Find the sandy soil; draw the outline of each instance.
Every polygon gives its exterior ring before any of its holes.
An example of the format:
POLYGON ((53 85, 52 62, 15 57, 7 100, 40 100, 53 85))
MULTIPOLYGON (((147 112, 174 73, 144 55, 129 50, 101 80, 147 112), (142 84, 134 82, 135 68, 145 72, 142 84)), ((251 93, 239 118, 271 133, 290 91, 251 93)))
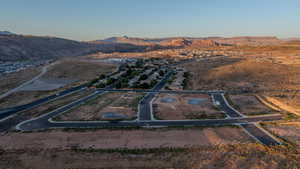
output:
POLYGON ((292 143, 298 146, 300 146, 300 123, 296 124, 298 123, 284 124, 284 123, 282 124, 272 125, 270 124, 263 127, 265 127, 270 131, 276 135, 287 140, 292 143))
POLYGON ((69 149, 73 146, 80 148, 110 149, 111 148, 127 148, 131 149, 138 148, 148 148, 171 147, 178 147, 208 145, 230 144, 245 143, 249 143, 254 141, 241 129, 236 127, 221 127, 217 128, 189 129, 182 130, 180 129, 174 130, 176 129, 136 130, 103 130, 80 132, 71 132, 55 131, 32 133, 10 133, 0 136, 0 148, 8 150, 13 149, 52 149, 56 148, 63 149, 69 149))
POLYGON ((260 102, 255 96, 247 95, 230 95, 229 97, 235 106, 234 107, 236 108, 242 113, 246 115, 251 115, 268 114, 273 112, 273 111, 261 103, 260 102))
POLYGON ((186 119, 195 119, 216 118, 224 118, 225 116, 223 113, 215 109, 209 95, 197 94, 182 95, 166 94, 159 94, 155 99, 153 103, 154 110, 155 114, 155 117, 159 119, 175 120, 186 119), (189 104, 187 101, 191 99, 204 99, 206 100, 201 103, 196 105, 189 104), (165 98, 171 98, 175 99, 175 101, 171 103, 166 103, 161 100, 165 98))
POLYGON ((142 95, 141 93, 122 93, 113 92, 109 93, 105 93, 101 95, 95 99, 75 109, 60 115, 55 118, 57 120, 103 120, 101 116, 105 113, 110 112, 118 113, 126 115, 128 119, 132 119, 136 117, 137 108, 139 99, 142 95))

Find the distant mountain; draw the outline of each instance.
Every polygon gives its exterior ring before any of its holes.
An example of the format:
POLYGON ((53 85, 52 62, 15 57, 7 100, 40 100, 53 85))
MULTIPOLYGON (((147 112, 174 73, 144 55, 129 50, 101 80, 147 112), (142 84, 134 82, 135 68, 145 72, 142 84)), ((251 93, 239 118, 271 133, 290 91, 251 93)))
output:
POLYGON ((97 52, 102 52, 106 53, 115 52, 140 52, 163 49, 173 49, 191 47, 211 47, 225 45, 271 45, 280 43, 283 41, 275 37, 234 37, 230 38, 214 37, 201 38, 181 37, 157 38, 137 38, 124 36, 122 37, 113 37, 102 40, 98 40, 86 42, 81 42, 65 39, 53 37, 27 36, 14 34, 7 31, 0 31, 0 61, 36 60, 45 59, 58 59, 64 57, 71 57, 97 52))
POLYGON ((0 35, 17 35, 8 31, 0 31, 0 35))
POLYGON ((138 45, 151 45, 156 42, 153 42, 143 38, 135 38, 124 36, 122 37, 112 37, 102 40, 98 40, 96 41, 100 41, 112 43, 124 43, 138 45))
POLYGON ((276 37, 268 36, 261 36, 257 37, 253 36, 243 36, 241 37, 236 37, 226 38, 222 38, 214 39, 216 42, 224 44, 239 45, 245 45, 256 46, 271 45, 275 45, 281 43, 282 41, 276 37))
POLYGON ((93 42, 96 43, 115 43, 122 44, 126 43, 127 44, 131 44, 141 46, 148 46, 148 49, 153 47, 158 48, 181 48, 189 46, 192 46, 197 47, 195 46, 204 47, 213 46, 217 45, 217 43, 211 40, 207 40, 206 38, 199 38, 179 37, 159 38, 152 38, 154 39, 148 38, 137 38, 124 36, 122 37, 113 37, 102 40, 97 40, 93 42))
POLYGON ((161 49, 158 47, 153 48, 149 49, 149 46, 129 44, 127 43, 114 43, 101 41, 85 42, 81 42, 65 39, 53 37, 30 36, 20 35, 12 34, 14 35, 0 35, 0 61, 10 61, 33 60, 58 59, 65 57, 71 57, 93 53, 98 52, 110 53, 113 52, 142 52, 147 50, 161 49))
POLYGON ((286 39, 281 39, 284 41, 300 41, 300 38, 284 38, 286 39))
POLYGON ((158 38, 139 38, 123 36, 124 37, 113 37, 102 40, 97 40, 98 42, 115 43, 122 43, 138 45, 150 46, 157 45, 155 46, 168 47, 190 47, 188 46, 197 47, 206 47, 224 45, 248 45, 252 46, 269 45, 273 45, 281 43, 283 41, 276 37, 268 36, 263 36, 259 37, 253 36, 246 36, 226 38, 222 37, 205 37, 201 38, 185 37, 180 37, 158 38))
POLYGON ((30 60, 51 59, 55 59, 66 56, 75 56, 80 55, 94 51, 98 48, 94 45, 65 39, 50 37, 26 36, 18 35, 10 36, 4 35, 0 35, 0 61, 7 61, 30 60))

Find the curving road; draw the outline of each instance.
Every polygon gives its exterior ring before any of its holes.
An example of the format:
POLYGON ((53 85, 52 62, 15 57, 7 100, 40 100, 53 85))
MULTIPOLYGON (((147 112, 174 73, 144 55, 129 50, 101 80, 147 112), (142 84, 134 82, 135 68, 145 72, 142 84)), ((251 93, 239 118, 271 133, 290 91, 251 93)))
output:
MULTIPOLYGON (((239 125, 245 130, 245 132, 248 134, 253 138, 259 142, 266 145, 279 145, 283 144, 279 141, 268 132, 261 127, 259 125, 257 122, 253 122, 251 123, 247 123, 239 125)), ((229 105, 223 93, 214 93, 213 95, 212 93, 212 98, 215 104, 230 118, 235 118, 246 117, 246 116, 242 114, 229 105)))
MULTIPOLYGON (((79 86, 70 88, 55 94, 42 98, 27 104, 22 105, 4 109, 0 109, 0 122, 4 121, 8 119, 19 112, 20 112, 34 108, 41 105, 60 98, 82 90, 84 90, 86 89, 88 84, 84 84, 79 86)), ((118 72, 120 72, 120 66, 118 66, 115 72, 109 73, 112 74, 118 72)), ((109 87, 105 88, 105 90, 109 90, 112 89, 110 85, 109 87)))
MULTIPOLYGON (((282 144, 277 139, 258 125, 259 122, 266 121, 282 120, 282 115, 278 114, 263 115, 247 117, 228 104, 223 91, 160 91, 174 72, 170 69, 159 83, 158 83, 150 90, 135 90, 113 89, 112 86, 102 89, 97 90, 88 96, 82 98, 36 118, 24 121, 18 124, 16 128, 23 131, 29 131, 56 128, 96 128, 119 127, 163 127, 186 126, 210 126, 233 125, 239 125, 252 137, 259 142, 266 145, 277 145, 282 144), (146 96, 140 101, 139 106, 138 116, 137 120, 133 121, 110 122, 106 121, 65 121, 61 122, 53 121, 52 118, 62 113, 70 110, 81 104, 83 104, 92 99, 105 92, 111 92, 109 91, 130 92, 147 92, 146 96), (210 94, 215 105, 219 107, 228 117, 225 119, 190 120, 154 120, 153 118, 151 102, 157 93, 174 93, 181 94, 190 93, 188 94, 197 93, 205 93, 210 94)), ((36 101, 29 104, 16 107, 0 111, 0 119, 4 118, 17 112, 35 107, 52 100, 80 90, 84 90, 87 86, 82 85, 42 99, 36 101)))

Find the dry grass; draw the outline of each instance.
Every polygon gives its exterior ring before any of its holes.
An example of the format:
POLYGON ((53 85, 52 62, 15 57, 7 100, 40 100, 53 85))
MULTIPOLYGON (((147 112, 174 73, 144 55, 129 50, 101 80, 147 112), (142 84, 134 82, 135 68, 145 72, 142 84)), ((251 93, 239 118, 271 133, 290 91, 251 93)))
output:
POLYGON ((55 118, 57 120, 103 120, 102 115, 107 112, 114 112, 123 114, 127 115, 128 119, 132 119, 136 117, 137 108, 139 100, 143 94, 139 93, 121 93, 113 92, 111 93, 105 93, 101 95, 95 99, 81 106, 70 111, 60 115, 55 118))
POLYGON ((185 68, 192 72, 193 76, 190 82, 189 87, 193 89, 202 89, 200 88, 212 89, 242 90, 256 91, 257 90, 267 90, 271 89, 275 90, 294 89, 299 89, 300 85, 300 80, 298 77, 300 73, 300 65, 291 65, 275 64, 268 62, 258 63, 253 59, 245 59, 241 60, 228 58, 224 60, 216 60, 205 62, 192 63, 186 64, 185 68))
POLYGON ((173 120, 194 119, 209 119, 222 118, 226 117, 225 114, 220 111, 217 110, 214 106, 209 95, 199 94, 180 95, 172 94, 159 94, 155 99, 153 103, 154 110, 155 116, 156 118, 166 120, 173 120), (187 103, 191 99, 205 99, 202 103, 194 105, 187 103), (170 103, 166 103, 161 100, 166 98, 171 98, 175 99, 174 102, 170 103))
POLYGON ((273 133, 277 136, 286 140, 290 143, 296 146, 300 146, 300 134, 299 132, 300 128, 300 124, 299 122, 297 123, 286 123, 270 124, 264 125, 264 127, 273 133))
MULTIPOLYGON (((60 63, 52 66, 46 74, 41 77, 44 78, 54 79, 59 78, 66 78, 76 80, 80 80, 73 83, 58 89, 49 91, 20 91, 12 94, 0 100, 0 108, 5 108, 25 104, 29 103, 40 98, 48 96, 55 93, 80 84, 89 80, 97 77, 97 75, 104 73, 109 73, 114 71, 117 65, 113 65, 99 62, 90 62, 72 59, 73 60, 64 60, 60 63)), ((22 74, 18 74, 12 75, 12 78, 3 80, 3 86, 0 85, 1 89, 3 87, 4 91, 7 86, 11 88, 22 81, 30 80, 33 75, 33 71, 28 72, 24 72, 24 77, 22 77, 22 74), (31 78, 27 77, 30 76, 31 78)))
POLYGON ((235 108, 236 108, 242 113, 246 115, 251 115, 268 114, 274 112, 269 108, 264 105, 258 100, 257 100, 255 96, 249 95, 230 95, 229 97, 230 99, 233 103, 235 108))
POLYGON ((189 80, 188 87, 190 89, 208 89, 212 90, 219 89, 234 93, 246 93, 258 94, 266 96, 271 96, 292 107, 299 108, 300 106, 300 92, 298 91, 300 87, 300 80, 299 76, 300 72, 300 64, 289 64, 291 65, 270 62, 265 60, 258 60, 255 58, 225 58, 223 59, 218 59, 201 62, 189 63, 185 65, 186 69, 192 72, 192 76, 189 80))
POLYGON ((1 150, 0 163, 1 168, 17 169, 22 168, 22 169, 41 168, 42 165, 44 169, 71 168, 129 168, 180 168, 203 169, 217 169, 221 168, 232 169, 242 168, 253 169, 267 169, 271 168, 278 169, 295 169, 300 167, 299 157, 300 158, 299 148, 276 147, 270 148, 255 144, 243 144, 241 145, 205 146, 181 150, 176 149, 157 151, 160 149, 147 152, 146 150, 136 151, 121 151, 116 150, 111 152, 92 149, 82 150, 65 150, 59 149, 37 150, 31 150, 29 151, 25 149, 11 150, 9 151, 5 150, 1 150))
POLYGON ((1 123, 0 132, 4 131, 15 130, 15 126, 21 122, 27 120, 31 119, 38 116, 48 113, 58 108, 74 101, 89 94, 94 91, 83 90, 85 91, 83 91, 77 92, 64 97, 63 97, 56 99, 53 101, 46 103, 29 110, 27 110, 20 112, 15 116, 1 123))
POLYGON ((0 149, 10 150, 13 149, 20 149, 24 148, 33 150, 36 149, 70 149, 74 145, 80 149, 86 149, 90 148, 97 149, 116 149, 121 148, 136 149, 163 148, 174 147, 178 148, 200 146, 228 144, 252 143, 255 141, 240 128, 236 127, 217 127, 211 128, 207 128, 202 128, 170 129, 166 128, 151 130, 142 129, 134 130, 107 130, 107 129, 92 131, 68 131, 68 132, 57 130, 45 132, 20 133, 10 132, 0 137, 0 149), (15 140, 12 143, 11 140, 15 140))
POLYGON ((3 99, 0 100, 0 107, 1 109, 4 108, 16 106, 26 104, 41 98, 44 97, 48 96, 55 93, 56 92, 60 90, 56 90, 54 91, 50 91, 52 92, 46 91, 22 91, 14 93, 8 96, 3 99))
POLYGON ((39 99, 47 96, 52 95, 61 91, 62 91, 71 86, 66 86, 66 87, 58 89, 51 91, 22 91, 14 93, 8 96, 1 100, 0 101, 0 108, 2 108, 13 107, 14 106, 26 104, 39 99))
POLYGON ((65 78, 78 80, 83 81, 94 79, 97 75, 104 74, 112 72, 116 69, 116 65, 106 63, 98 62, 87 61, 71 59, 67 59, 69 60, 64 60, 50 68, 50 70, 42 77, 47 78, 65 78))
POLYGON ((11 73, 0 77, 0 90, 1 88, 0 94, 2 94, 8 91, 9 90, 19 86, 20 85, 25 82, 32 79, 33 77, 37 76, 40 72, 40 68, 30 68, 17 72, 11 73))

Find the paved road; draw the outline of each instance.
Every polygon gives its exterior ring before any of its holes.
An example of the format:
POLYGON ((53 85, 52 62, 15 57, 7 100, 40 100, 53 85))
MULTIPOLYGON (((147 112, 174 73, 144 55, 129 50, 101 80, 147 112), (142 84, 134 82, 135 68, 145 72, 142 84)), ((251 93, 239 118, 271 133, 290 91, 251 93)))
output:
POLYGON ((225 98, 223 93, 216 93, 212 94, 212 97, 215 104, 217 104, 218 107, 222 110, 230 117, 241 117, 245 116, 243 115, 236 110, 231 106, 230 106, 225 98))
MULTIPOLYGON (((45 97, 27 104, 22 105, 4 109, 0 109, 0 122, 1 122, 8 119, 10 117, 17 113, 22 111, 27 110, 34 108, 43 104, 54 100, 59 98, 81 90, 83 90, 87 88, 87 84, 84 84, 79 86, 70 88, 58 93, 45 97)), ((110 73, 108 76, 116 72, 120 72, 120 66, 118 66, 115 72, 110 73)), ((109 90, 113 88, 110 86, 106 88, 105 89, 105 90, 109 90)))
MULTIPOLYGON (((160 126, 164 127, 181 126, 207 126, 230 125, 239 125, 243 127, 248 134, 260 142, 267 145, 278 145, 280 143, 266 131, 252 123, 258 123, 256 122, 278 120, 282 118, 281 114, 276 114, 259 116, 247 117, 242 114, 229 105, 224 96, 224 91, 209 91, 211 92, 203 91, 160 91, 167 82, 167 81, 172 75, 173 71, 169 71, 160 82, 155 85, 152 90, 132 90, 112 89, 112 86, 102 89, 97 90, 92 94, 57 109, 53 111, 36 118, 19 123, 16 128, 20 130, 27 131, 54 128, 94 128, 117 127, 155 127, 160 126), (98 95, 107 91, 122 91, 126 92, 130 91, 135 92, 147 92, 146 96, 141 100, 139 105, 138 120, 134 121, 108 122, 99 121, 89 122, 84 121, 62 122, 55 122, 51 120, 54 117, 94 98, 98 95), (178 120, 174 121, 170 120, 154 120, 153 118, 151 102, 157 93, 164 93, 190 93, 188 94, 196 93, 207 93, 211 95, 215 104, 224 112, 228 115, 228 119, 200 120, 178 120)), ((32 108, 54 99, 65 95, 73 91, 81 90, 85 88, 85 86, 81 86, 67 90, 58 94, 47 97, 26 105, 0 111, 0 119, 6 117, 19 111, 32 108)))
MULTIPOLYGON (((239 118, 225 119, 198 120, 160 120, 152 121, 154 120, 146 121, 126 121, 116 122, 94 121, 89 121, 91 122, 83 121, 57 122, 45 120, 52 115, 48 114, 45 117, 33 119, 28 121, 23 122, 17 125, 17 129, 20 130, 27 131, 38 130, 54 128, 95 128, 118 127, 165 127, 188 126, 209 126, 236 125, 240 124, 256 122, 265 121, 272 121, 281 119, 283 115, 277 114, 266 116, 244 117, 239 118)), ((62 108, 50 114, 56 115, 66 110, 66 109, 62 108)))
MULTIPOLYGON (((270 133, 260 127, 259 128, 257 124, 245 123, 247 124, 241 124, 241 128, 242 126, 248 134, 259 142, 266 145, 280 145, 281 143, 274 137, 272 137, 270 133)), ((217 104, 219 108, 229 116, 229 118, 232 118, 247 117, 236 110, 231 106, 230 106, 222 93, 214 93, 216 94, 212 94, 213 99, 215 104, 217 104)))
POLYGON ((152 99, 154 99, 156 93, 161 89, 162 89, 167 82, 170 77, 172 76, 173 72, 174 71, 169 71, 160 82, 155 85, 152 90, 154 92, 147 93, 145 97, 141 100, 139 105, 138 120, 144 121, 147 120, 153 120, 152 107, 151 103, 152 99))
POLYGON ((179 94, 208 94, 221 93, 225 93, 225 91, 219 90, 155 90, 149 89, 151 90, 145 89, 97 89, 100 91, 121 92, 133 92, 140 93, 138 92, 145 93, 162 93, 179 94))
POLYGON ((241 125, 246 131, 249 135, 253 137, 259 142, 266 145, 280 145, 281 143, 266 131, 263 129, 257 126, 257 124, 250 123, 248 124, 241 124, 241 125))
POLYGON ((40 99, 32 102, 28 104, 18 106, 10 108, 0 110, 0 121, 21 111, 27 110, 41 105, 48 102, 59 98, 70 94, 78 91, 83 90, 86 88, 86 85, 82 85, 80 86, 74 87, 63 91, 56 94, 51 95, 40 99))

